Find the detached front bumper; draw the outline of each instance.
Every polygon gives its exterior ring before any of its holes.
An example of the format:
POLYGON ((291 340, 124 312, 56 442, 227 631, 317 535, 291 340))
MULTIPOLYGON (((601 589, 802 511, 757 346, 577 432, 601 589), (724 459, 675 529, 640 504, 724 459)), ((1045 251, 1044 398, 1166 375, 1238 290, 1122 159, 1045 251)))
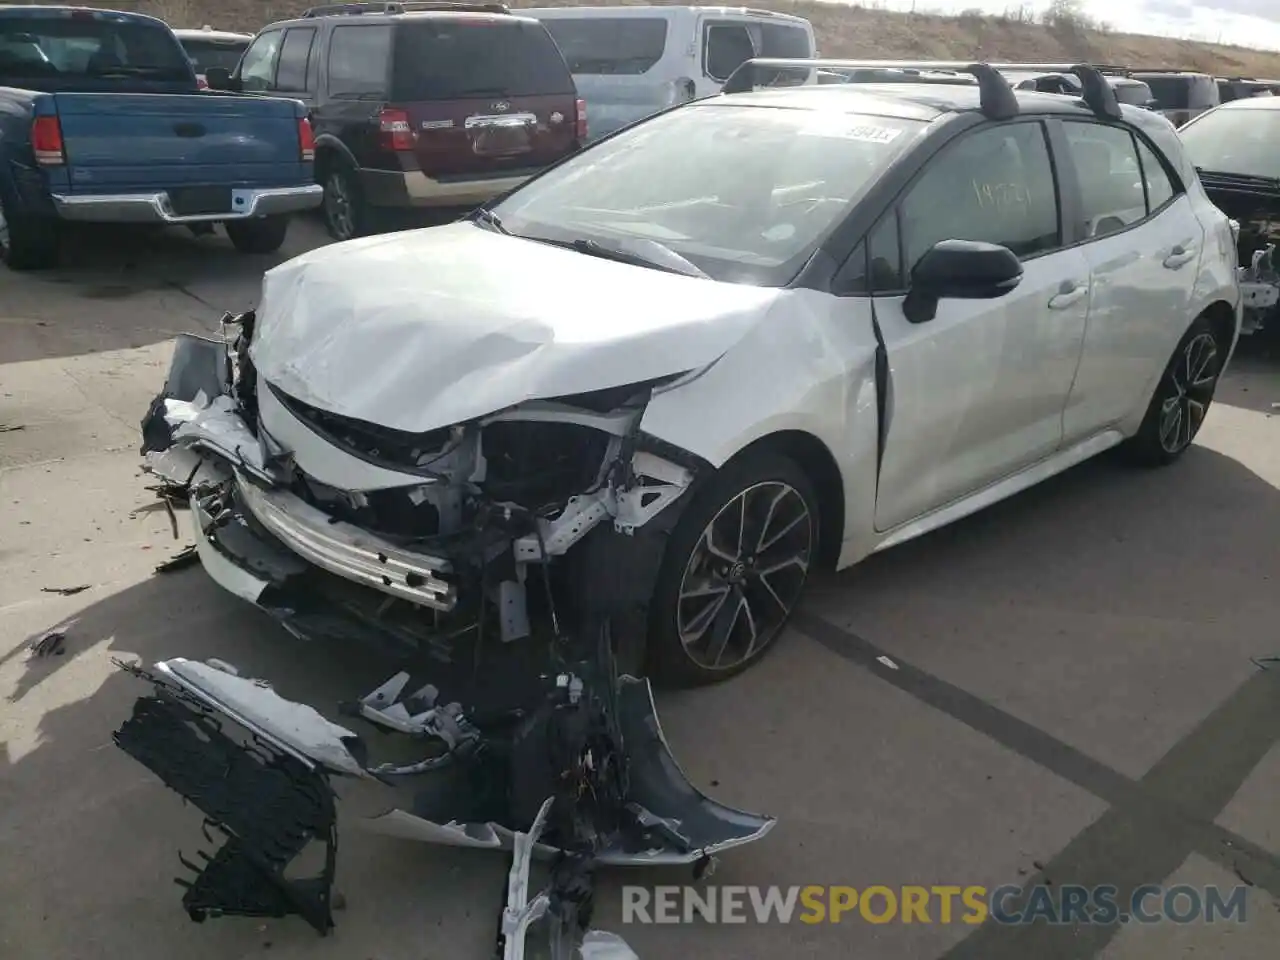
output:
POLYGON ((318 207, 323 200, 323 188, 316 183, 289 187, 236 189, 230 190, 230 205, 225 211, 189 214, 177 213, 168 191, 130 194, 54 194, 52 203, 59 218, 66 221, 85 222, 158 224, 182 224, 239 220, 295 213, 318 207))

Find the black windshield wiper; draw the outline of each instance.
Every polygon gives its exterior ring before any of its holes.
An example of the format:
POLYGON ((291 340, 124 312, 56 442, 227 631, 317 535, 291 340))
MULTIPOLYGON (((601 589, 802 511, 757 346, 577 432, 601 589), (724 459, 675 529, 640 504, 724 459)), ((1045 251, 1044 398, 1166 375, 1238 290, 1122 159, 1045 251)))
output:
POLYGON ((665 245, 649 239, 631 241, 634 245, 646 248, 648 253, 635 249, 611 246, 593 239, 580 238, 566 241, 543 241, 575 250, 582 254, 681 275, 708 279, 707 274, 686 258, 665 245))
POLYGON ((498 215, 490 209, 482 207, 474 210, 468 219, 475 223, 486 227, 500 234, 511 236, 511 231, 507 229, 498 215))

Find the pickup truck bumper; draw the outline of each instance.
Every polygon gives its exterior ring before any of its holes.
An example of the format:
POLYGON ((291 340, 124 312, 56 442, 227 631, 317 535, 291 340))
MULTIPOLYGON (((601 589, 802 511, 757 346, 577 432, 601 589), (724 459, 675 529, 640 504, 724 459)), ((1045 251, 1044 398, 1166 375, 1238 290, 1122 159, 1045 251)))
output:
POLYGON ((232 189, 230 211, 213 213, 181 214, 175 212, 168 193, 164 191, 138 194, 70 195, 54 194, 52 198, 57 215, 61 220, 83 222, 176 224, 225 221, 294 213, 319 206, 323 197, 323 189, 318 183, 291 187, 232 189))

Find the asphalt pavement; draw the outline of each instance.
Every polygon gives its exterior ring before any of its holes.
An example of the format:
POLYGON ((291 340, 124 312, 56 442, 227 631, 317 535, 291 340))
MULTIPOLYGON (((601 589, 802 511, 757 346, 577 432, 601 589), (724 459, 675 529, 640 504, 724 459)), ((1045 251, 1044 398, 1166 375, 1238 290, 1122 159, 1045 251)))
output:
MULTIPOLYGON (((759 667, 720 687, 658 697, 663 727, 690 779, 722 801, 780 818, 770 837, 723 857, 709 885, 975 886, 1184 884, 1248 889, 1246 922, 1052 926, 868 921, 854 911, 837 924, 623 924, 621 884, 685 885, 685 870, 610 871, 600 886, 597 925, 623 934, 642 957, 1053 960, 1273 959, 1280 936, 1280 675, 1250 661, 1280 654, 1280 363, 1252 346, 1233 367, 1196 445, 1174 469, 1136 473, 1105 459, 1087 464, 987 512, 817 583, 784 643, 759 667)), ((0 273, 0 956, 17 960, 309 958, 320 960, 469 960, 490 955, 503 891, 505 858, 360 834, 349 820, 386 808, 379 791, 344 789, 337 931, 322 941, 299 920, 188 920, 180 907, 178 850, 198 847, 199 816, 110 743, 142 687, 111 661, 218 656, 327 711, 387 677, 376 654, 355 646, 302 644, 210 583, 199 568, 157 576, 154 567, 183 548, 139 474, 138 420, 163 379, 174 334, 213 331, 222 312, 254 305, 262 270, 283 257, 238 256, 225 240, 173 232, 151 237, 84 236, 63 269, 47 275, 0 273), (56 628, 64 634, 63 653, 34 658, 27 644, 56 628)), ((316 223, 296 223, 285 256, 324 241, 316 223)))

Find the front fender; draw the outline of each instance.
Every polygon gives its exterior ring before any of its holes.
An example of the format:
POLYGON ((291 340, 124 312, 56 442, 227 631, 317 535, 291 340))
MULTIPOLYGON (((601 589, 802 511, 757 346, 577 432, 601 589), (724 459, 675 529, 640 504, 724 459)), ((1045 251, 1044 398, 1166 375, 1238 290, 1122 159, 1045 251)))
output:
POLYGON ((723 356, 699 374, 653 396, 640 423, 641 431, 696 455, 718 468, 751 444, 784 430, 810 434, 827 447, 841 472, 845 497, 845 540, 872 527, 878 438, 875 372, 876 342, 868 299, 838 298, 808 290, 784 291, 761 322, 723 356))

